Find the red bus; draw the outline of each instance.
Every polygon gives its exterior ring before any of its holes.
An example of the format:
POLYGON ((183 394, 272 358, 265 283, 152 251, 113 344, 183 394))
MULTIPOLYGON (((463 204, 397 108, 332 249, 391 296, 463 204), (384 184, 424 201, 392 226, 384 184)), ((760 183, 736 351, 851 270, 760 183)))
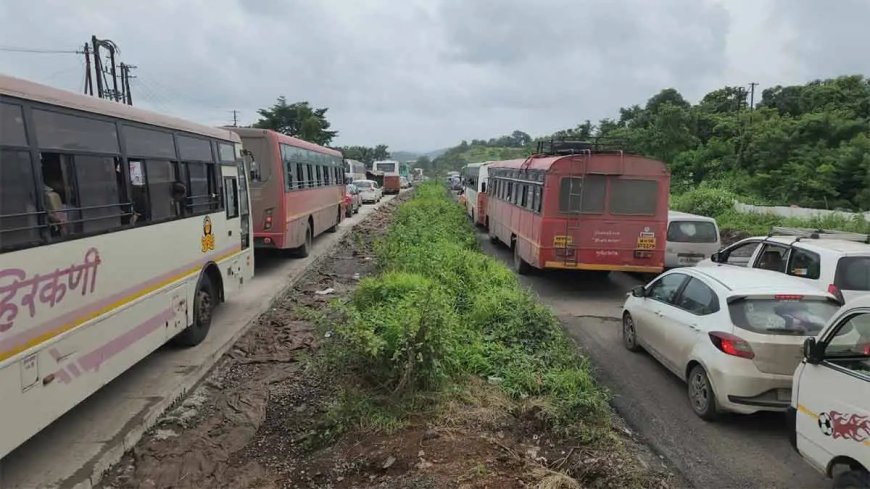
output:
POLYGON ((255 248, 295 249, 299 256, 309 256, 313 238, 325 231, 334 232, 342 217, 342 201, 345 191, 343 158, 341 152, 269 130, 231 127, 241 138, 246 157, 251 160, 251 200, 255 248))
POLYGON ((551 143, 551 151, 524 159, 492 162, 488 167, 489 179, 487 215, 490 239, 508 244, 514 250, 514 267, 518 273, 527 273, 531 268, 660 273, 664 266, 670 176, 665 164, 659 161, 617 151, 595 151, 588 145, 563 147, 551 143))

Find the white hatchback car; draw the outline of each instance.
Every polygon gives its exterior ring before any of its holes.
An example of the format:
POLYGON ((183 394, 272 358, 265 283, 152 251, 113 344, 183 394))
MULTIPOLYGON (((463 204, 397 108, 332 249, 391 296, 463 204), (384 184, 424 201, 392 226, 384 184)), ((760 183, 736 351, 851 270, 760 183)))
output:
POLYGON ((674 373, 687 382, 690 404, 695 413, 703 419, 713 420, 721 410, 747 414, 763 410, 784 411, 790 405, 792 376, 801 358, 804 338, 816 335, 840 306, 834 297, 797 278, 768 271, 730 267, 676 269, 666 272, 647 285, 633 288, 624 305, 623 322, 623 344, 631 352, 643 348, 674 373))
POLYGON ((381 200, 384 191, 378 186, 377 182, 370 180, 357 180, 352 183, 359 189, 361 199, 363 203, 375 203, 381 200))
MULTIPOLYGON (((807 238, 791 236, 748 237, 713 254, 710 259, 700 262, 698 266, 732 265, 770 270, 801 278, 821 290, 829 292, 846 302, 864 294, 870 294, 870 244, 856 240, 821 238, 807 238)), ((843 234, 843 236, 860 236, 843 234)))

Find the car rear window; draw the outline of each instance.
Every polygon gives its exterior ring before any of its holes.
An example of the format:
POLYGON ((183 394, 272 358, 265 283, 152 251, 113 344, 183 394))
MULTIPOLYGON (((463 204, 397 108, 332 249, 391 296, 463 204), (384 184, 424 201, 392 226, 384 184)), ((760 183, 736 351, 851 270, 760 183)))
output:
POLYGON ((839 304, 824 297, 816 297, 810 298, 799 296, 774 296, 774 298, 740 298, 730 301, 729 312, 733 323, 736 327, 760 334, 785 335, 816 335, 839 308, 839 304))
POLYGON ((358 181, 353 184, 360 188, 371 188, 372 186, 371 182, 363 181, 358 181))
POLYGON ((669 224, 667 241, 675 242, 696 243, 714 243, 718 241, 718 234, 713 223, 706 221, 674 221, 669 224))
POLYGON ((839 260, 835 277, 835 284, 839 289, 852 291, 856 290, 863 291, 870 291, 870 256, 861 256, 859 257, 844 257, 839 260))

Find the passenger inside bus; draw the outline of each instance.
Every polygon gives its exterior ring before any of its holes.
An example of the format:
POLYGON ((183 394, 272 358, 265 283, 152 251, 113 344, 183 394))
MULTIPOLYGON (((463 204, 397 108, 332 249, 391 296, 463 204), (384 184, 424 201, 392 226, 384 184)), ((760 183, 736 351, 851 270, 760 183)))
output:
POLYGON ((67 197, 67 190, 62 172, 60 155, 48 153, 41 153, 41 161, 44 189, 44 197, 50 233, 54 236, 61 236, 67 233, 67 218, 66 211, 69 207, 67 197))

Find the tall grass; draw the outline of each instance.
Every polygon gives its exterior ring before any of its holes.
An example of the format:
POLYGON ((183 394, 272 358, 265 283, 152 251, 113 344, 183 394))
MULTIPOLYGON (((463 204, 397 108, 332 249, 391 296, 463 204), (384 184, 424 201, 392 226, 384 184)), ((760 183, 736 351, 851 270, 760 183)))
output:
POLYGON ((344 311, 347 323, 336 332, 335 357, 343 368, 355 371, 368 388, 390 400, 461 385, 475 375, 495 383, 514 399, 533 399, 546 408, 538 414, 551 427, 569 433, 583 421, 608 419, 605 392, 593 381, 589 366, 565 336, 556 317, 520 286, 513 273, 500 263, 480 252, 465 214, 436 182, 418 186, 413 199, 400 207, 384 240, 376 248, 381 271, 378 276, 362 281, 344 311))

